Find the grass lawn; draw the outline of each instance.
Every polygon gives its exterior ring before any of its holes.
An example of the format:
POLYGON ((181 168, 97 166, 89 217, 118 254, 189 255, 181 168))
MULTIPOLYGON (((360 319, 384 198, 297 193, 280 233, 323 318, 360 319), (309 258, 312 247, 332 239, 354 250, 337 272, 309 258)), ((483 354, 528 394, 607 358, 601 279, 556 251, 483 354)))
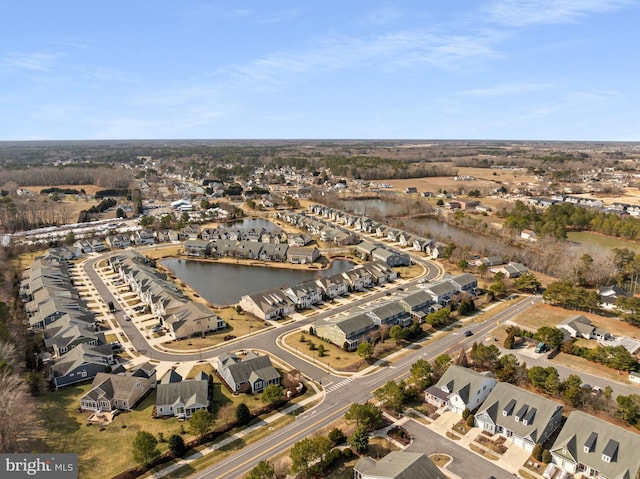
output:
POLYGON ((606 386, 606 380, 611 379, 617 381, 625 381, 628 376, 627 373, 619 373, 615 370, 604 365, 593 362, 577 356, 566 354, 561 352, 550 361, 553 363, 557 363, 580 371, 584 371, 585 373, 599 377, 603 379, 603 384, 592 384, 592 386, 598 385, 602 387, 606 386))
MULTIPOLYGON (((79 456, 80 478, 109 478, 133 465, 131 454, 131 445, 137 432, 143 430, 149 432, 158 438, 158 433, 163 433, 165 439, 175 433, 179 433, 183 427, 188 431, 188 423, 178 422, 176 418, 160 419, 153 419, 152 414, 156 396, 154 391, 142 401, 134 411, 117 415, 111 424, 104 426, 104 431, 97 423, 87 427, 87 419, 91 413, 78 411, 80 398, 90 389, 90 383, 79 386, 73 386, 52 392, 47 391, 41 394, 40 399, 39 417, 44 430, 43 449, 52 452, 76 452, 79 456)), ((233 394, 214 377, 212 403, 217 425, 235 419, 235 407, 243 401, 251 410, 264 406, 259 395, 233 394)), ((213 369, 210 364, 204 363, 193 368, 187 376, 192 379, 200 370, 213 374, 213 369)), ((270 433, 267 428, 256 433, 256 439, 270 433)), ((167 442, 158 444, 159 451, 163 452, 167 450, 167 442)), ((190 439, 188 434, 183 436, 186 442, 190 439)), ((302 399, 313 393, 308 394, 295 399, 302 399)), ((294 420, 294 416, 288 416, 288 420, 294 420)))
MULTIPOLYGON (((73 386, 53 392, 45 391, 39 398, 39 417, 45 430, 44 445, 48 452, 76 452, 79 457, 79 478, 109 478, 133 465, 131 453, 131 444, 138 431, 144 430, 157 436, 161 431, 166 438, 175 433, 179 433, 183 424, 178 422, 176 418, 164 419, 153 419, 151 415, 155 401, 155 391, 146 397, 134 411, 118 415, 111 424, 104 426, 104 431, 97 423, 87 427, 86 421, 91 412, 78 412, 80 397, 89 390, 90 384, 79 386, 73 386)), ((167 443, 159 443, 159 450, 163 452, 167 449, 167 443)))
POLYGON ((297 331, 284 337, 284 342, 299 356, 305 356, 309 360, 326 365, 336 370, 350 372, 356 372, 367 367, 378 359, 402 348, 402 345, 396 345, 392 340, 388 339, 383 343, 377 343, 374 349, 374 358, 369 362, 364 360, 354 352, 348 352, 337 346, 301 331, 297 331), (321 343, 324 348, 324 356, 320 357, 318 350, 311 350, 309 344, 311 341, 317 348, 321 343), (300 340, 304 336, 305 342, 300 340))
POLYGON ((560 322, 571 316, 578 315, 582 315, 590 319, 594 326, 604 329, 614 336, 636 336, 638 333, 638 328, 624 321, 591 313, 565 309, 561 307, 547 304, 537 304, 520 315, 515 317, 514 322, 527 329, 535 331, 542 326, 550 326, 554 327, 560 322))

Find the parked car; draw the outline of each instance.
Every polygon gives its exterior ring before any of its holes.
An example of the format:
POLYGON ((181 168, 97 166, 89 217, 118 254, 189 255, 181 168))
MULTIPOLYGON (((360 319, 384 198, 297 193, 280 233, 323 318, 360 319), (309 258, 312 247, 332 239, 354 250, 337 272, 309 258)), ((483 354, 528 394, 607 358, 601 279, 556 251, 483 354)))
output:
POLYGON ((473 332, 469 330, 467 330, 463 333, 465 337, 468 337, 473 335, 473 332))
POLYGON ((124 315, 124 320, 127 321, 131 321, 131 320, 130 316, 126 315, 124 315))
POLYGON ((233 335, 228 334, 230 335, 226 335, 222 338, 226 341, 228 341, 237 338, 235 337, 237 336, 233 335))
POLYGON ((163 330, 163 326, 161 325, 156 325, 152 328, 152 332, 155 333, 161 332, 163 330))

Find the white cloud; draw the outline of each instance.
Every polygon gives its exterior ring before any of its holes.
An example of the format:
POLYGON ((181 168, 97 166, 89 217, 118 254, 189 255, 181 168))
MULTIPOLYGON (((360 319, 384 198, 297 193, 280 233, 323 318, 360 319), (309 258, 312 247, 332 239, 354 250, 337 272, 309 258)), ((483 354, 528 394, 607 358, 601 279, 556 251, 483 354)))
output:
POLYGON ((43 53, 15 53, 9 55, 2 60, 1 64, 5 67, 44 72, 51 71, 55 62, 61 56, 57 54, 43 53))
POLYGON ((487 15, 488 20, 511 26, 523 26, 537 24, 555 24, 575 22, 589 15, 613 11, 634 3, 632 0, 493 0, 483 9, 487 15))
POLYGON ((459 62, 477 63, 497 55, 492 46, 501 35, 486 31, 476 35, 439 35, 422 31, 400 31, 369 38, 339 37, 326 38, 318 42, 316 46, 303 51, 283 51, 274 53, 244 65, 239 65, 217 72, 224 77, 229 75, 237 82, 241 81, 257 84, 264 88, 276 86, 283 82, 289 75, 303 75, 308 73, 358 69, 370 66, 393 65, 408 68, 418 65, 430 64, 443 68, 456 67, 459 62))
POLYGON ((462 95, 476 97, 494 97, 519 95, 536 91, 545 90, 551 88, 554 86, 548 83, 514 83, 512 84, 508 84, 496 85, 491 87, 467 90, 461 92, 462 95))

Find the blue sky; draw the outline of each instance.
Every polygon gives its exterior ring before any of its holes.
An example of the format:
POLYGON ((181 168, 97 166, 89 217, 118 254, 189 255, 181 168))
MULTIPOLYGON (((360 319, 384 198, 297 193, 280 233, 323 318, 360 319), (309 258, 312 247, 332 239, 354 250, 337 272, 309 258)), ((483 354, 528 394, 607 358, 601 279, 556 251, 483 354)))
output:
POLYGON ((0 24, 0 140, 91 139, 311 139, 316 138, 413 139, 636 140, 640 140, 640 0, 420 0, 170 1, 4 0, 0 24))

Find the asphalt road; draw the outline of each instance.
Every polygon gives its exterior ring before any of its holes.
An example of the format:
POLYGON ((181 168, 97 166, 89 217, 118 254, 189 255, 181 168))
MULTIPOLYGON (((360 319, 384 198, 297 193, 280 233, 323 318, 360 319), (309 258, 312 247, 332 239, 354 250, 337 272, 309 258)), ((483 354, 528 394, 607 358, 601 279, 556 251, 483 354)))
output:
MULTIPOLYGON (((398 380, 407 376, 410 366, 419 358, 430 360, 445 352, 453 356, 463 347, 468 348, 475 341, 482 341, 496 326, 505 322, 541 301, 540 297, 533 296, 511 305, 481 322, 472 318, 465 326, 431 340, 407 348, 407 355, 367 376, 356 378, 339 377, 299 357, 285 349, 275 347, 279 336, 323 318, 385 296, 388 292, 397 288, 396 282, 357 300, 307 318, 274 328, 252 337, 242 339, 231 344, 225 344, 209 351, 183 354, 168 353, 151 349, 146 340, 132 322, 124 321, 122 311, 116 314, 117 320, 135 348, 141 353, 158 360, 175 362, 193 360, 208 359, 226 352, 241 349, 257 349, 269 351, 308 377, 320 382, 325 388, 325 398, 320 404, 298 416, 294 422, 274 431, 266 437, 249 445, 241 444, 236 452, 231 454, 196 477, 207 478, 235 478, 244 476, 261 460, 278 455, 303 438, 339 419, 353 402, 361 403, 371 399, 373 391, 391 380, 398 380), (467 329, 474 334, 468 337, 462 334, 467 329)), ((105 302, 117 300, 92 267, 99 259, 92 259, 85 264, 85 271, 105 302)), ((458 474, 465 478, 468 472, 467 459, 477 462, 483 472, 487 470, 487 462, 459 446, 451 449, 456 453, 451 469, 455 474, 460 460, 464 462, 467 473, 458 474)), ((517 351, 509 350, 529 365, 535 364, 548 365, 545 358, 520 357, 517 351)), ((584 381, 594 385, 606 386, 591 376, 579 372, 584 381)), ((440 271, 422 260, 427 265, 429 279, 436 278, 440 271)), ((624 385, 612 384, 616 394, 629 394, 624 385)), ((562 377, 578 372, 555 365, 562 377)), ((431 444, 442 448, 450 441, 432 439, 431 444)), ((497 473, 487 473, 487 477, 492 474, 498 478, 506 477, 504 471, 493 466, 497 473)), ((420 280, 412 280, 401 286, 407 288, 420 280)), ((426 437, 430 437, 422 427, 419 434, 426 437)))
POLYGON ((446 454, 452 457, 452 461, 445 468, 462 478, 473 477, 479 479, 484 479, 492 476, 498 479, 513 479, 513 475, 476 454, 470 450, 458 445, 456 442, 445 438, 413 420, 410 420, 403 425, 412 438, 412 442, 405 450, 407 451, 425 453, 429 455, 437 453, 446 454))
MULTIPOLYGON (((351 404, 364 402, 372 398, 373 391, 384 385, 387 381, 401 379, 407 376, 411 365, 420 358, 430 360, 443 353, 454 353, 462 347, 469 347, 476 340, 476 336, 466 337, 455 333, 442 336, 440 339, 425 343, 418 349, 407 348, 408 354, 386 367, 381 368, 371 375, 345 381, 342 377, 339 381, 340 387, 333 389, 331 384, 322 383, 328 391, 321 404, 299 416, 295 421, 265 438, 258 441, 225 458, 196 477, 209 479, 238 478, 246 474, 261 460, 270 458, 284 452, 297 442, 318 430, 329 425, 344 414, 351 404)), ((525 305, 519 304, 512 305, 501 314, 501 321, 505 321, 536 303, 529 300, 525 305)), ((479 332, 493 328, 496 321, 494 317, 473 327, 479 332)), ((463 473, 461 477, 469 477, 463 473)))

